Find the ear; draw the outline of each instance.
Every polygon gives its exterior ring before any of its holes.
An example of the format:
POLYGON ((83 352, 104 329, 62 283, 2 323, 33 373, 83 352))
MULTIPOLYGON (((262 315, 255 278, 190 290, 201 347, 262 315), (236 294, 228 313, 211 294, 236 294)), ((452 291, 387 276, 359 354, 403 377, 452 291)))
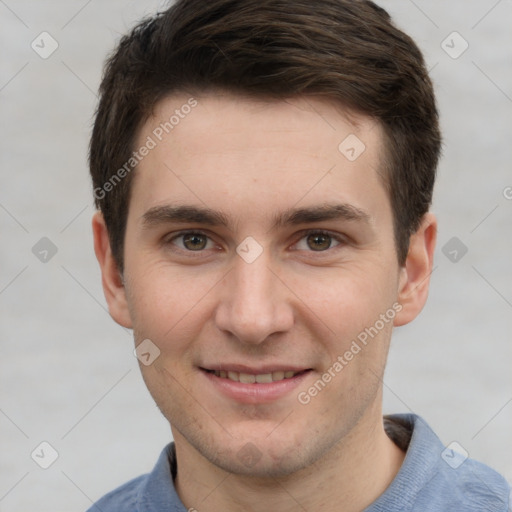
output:
POLYGON ((132 324, 126 297, 126 292, 122 277, 117 264, 113 256, 107 229, 102 213, 98 211, 94 215, 92 221, 95 254, 100 266, 102 277, 102 284, 105 296, 109 309, 110 314, 117 323, 127 328, 132 328, 132 324))
POLYGON ((400 271, 398 295, 398 301, 402 306, 402 310, 395 315, 394 326, 400 326, 410 322, 422 311, 427 299, 433 264, 433 259, 437 235, 437 220, 433 213, 426 213, 423 218, 420 227, 411 237, 406 262, 400 271))

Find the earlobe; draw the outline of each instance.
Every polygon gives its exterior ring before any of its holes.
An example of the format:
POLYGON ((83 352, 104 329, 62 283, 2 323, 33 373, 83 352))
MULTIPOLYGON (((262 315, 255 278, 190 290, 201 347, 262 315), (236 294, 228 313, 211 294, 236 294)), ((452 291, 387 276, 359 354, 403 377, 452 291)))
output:
POLYGON ((398 302, 402 305, 402 309, 395 317, 394 325, 399 326, 411 322, 422 310, 427 300, 430 281, 433 265, 433 259, 437 234, 437 221, 433 213, 427 213, 423 218, 420 228, 411 236, 407 258, 405 264, 401 269, 400 273, 398 295, 398 302))
POLYGON ((95 254, 99 264, 102 276, 102 284, 104 293, 108 306, 110 314, 117 323, 127 328, 132 328, 132 323, 127 302, 125 286, 116 261, 112 253, 108 233, 102 213, 98 211, 94 215, 92 221, 95 254))

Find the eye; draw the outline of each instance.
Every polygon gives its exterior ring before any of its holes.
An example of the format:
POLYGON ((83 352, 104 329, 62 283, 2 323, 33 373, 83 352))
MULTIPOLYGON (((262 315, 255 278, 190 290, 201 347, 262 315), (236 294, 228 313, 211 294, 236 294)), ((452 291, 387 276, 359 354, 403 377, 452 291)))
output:
POLYGON ((297 250, 301 250, 319 252, 324 252, 339 245, 343 242, 342 238, 325 231, 312 230, 304 233, 304 235, 295 246, 297 250))
POLYGON ((184 251, 190 251, 199 252, 204 250, 213 248, 213 243, 207 235, 198 231, 189 231, 185 232, 182 232, 167 240, 167 242, 176 245, 180 249, 184 251))

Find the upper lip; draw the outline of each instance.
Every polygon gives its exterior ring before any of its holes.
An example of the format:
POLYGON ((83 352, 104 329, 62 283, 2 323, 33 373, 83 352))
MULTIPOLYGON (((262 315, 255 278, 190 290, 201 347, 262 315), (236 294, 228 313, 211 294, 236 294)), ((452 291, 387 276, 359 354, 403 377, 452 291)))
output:
POLYGON ((296 366, 279 364, 265 365, 255 367, 251 367, 241 364, 236 364, 226 363, 224 364, 201 365, 200 368, 212 371, 230 371, 247 374, 258 375, 267 374, 280 371, 286 372, 288 371, 299 372, 311 369, 304 366, 296 366))

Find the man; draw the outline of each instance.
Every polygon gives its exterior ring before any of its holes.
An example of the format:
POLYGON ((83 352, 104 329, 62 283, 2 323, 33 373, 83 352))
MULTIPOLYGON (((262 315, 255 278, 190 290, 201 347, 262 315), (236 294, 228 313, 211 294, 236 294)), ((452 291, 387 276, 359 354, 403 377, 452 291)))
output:
POLYGON ((459 465, 443 461, 443 445, 424 420, 412 414, 382 418, 382 380, 393 327, 408 323, 418 315, 426 301, 438 224, 429 210, 441 142, 434 94, 421 53, 410 38, 394 26, 386 12, 370 2, 349 0, 211 0, 180 0, 164 12, 139 24, 119 45, 106 66, 90 149, 90 165, 98 211, 93 220, 94 241, 105 294, 113 320, 133 331, 142 373, 151 395, 170 424, 174 440, 163 451, 152 473, 139 477, 104 497, 90 511, 296 511, 507 511, 509 487, 501 476, 482 464, 449 452, 459 465))

